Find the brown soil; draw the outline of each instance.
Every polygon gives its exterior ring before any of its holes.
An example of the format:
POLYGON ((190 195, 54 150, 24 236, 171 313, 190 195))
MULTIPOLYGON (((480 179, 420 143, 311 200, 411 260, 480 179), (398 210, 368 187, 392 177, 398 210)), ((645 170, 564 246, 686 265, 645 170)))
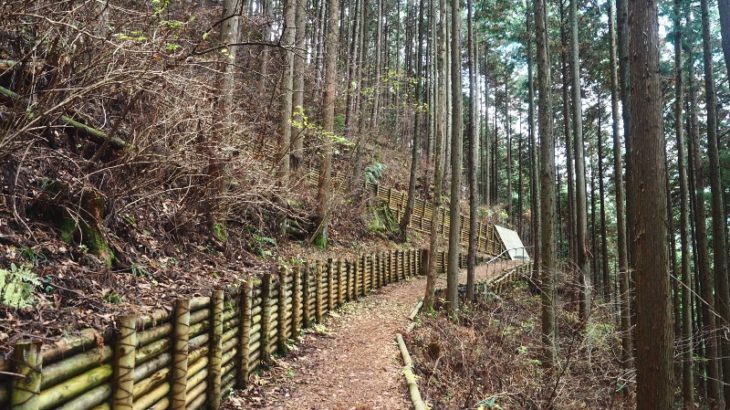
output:
POLYGON ((402 363, 395 339, 396 333, 403 332, 409 321, 408 316, 423 293, 425 286, 425 278, 418 278, 386 287, 357 302, 346 305, 326 321, 325 325, 305 334, 302 340, 288 357, 278 359, 271 370, 252 380, 252 386, 244 391, 237 392, 227 403, 227 408, 248 407, 274 409, 404 409, 411 408, 406 392, 405 381, 401 373, 402 363))
MULTIPOLYGON (((395 335, 403 332, 409 322, 408 316, 422 296, 425 288, 425 278, 416 278, 406 282, 390 285, 357 302, 345 305, 336 314, 329 317, 324 325, 306 333, 288 357, 277 359, 272 368, 259 376, 254 376, 248 389, 236 392, 224 407, 228 409, 248 408, 275 409, 405 409, 411 408, 402 371, 402 360, 395 341, 395 335)), ((477 272, 478 281, 515 262, 480 267, 477 272)), ((445 276, 439 279, 438 287, 445 287, 445 276)), ((459 281, 465 282, 466 275, 462 274, 459 281)))

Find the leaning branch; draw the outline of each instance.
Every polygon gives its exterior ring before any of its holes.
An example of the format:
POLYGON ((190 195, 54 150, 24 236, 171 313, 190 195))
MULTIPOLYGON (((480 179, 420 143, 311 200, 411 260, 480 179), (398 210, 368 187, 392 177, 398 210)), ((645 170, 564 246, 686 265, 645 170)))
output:
MULTIPOLYGON (((100 140, 109 144, 118 149, 126 149, 133 148, 133 145, 128 143, 120 138, 112 136, 110 136, 104 132, 76 120, 66 115, 62 115, 60 118, 64 125, 70 127, 83 134, 92 138, 100 140)), ((0 86, 0 95, 13 102, 27 103, 19 94, 18 94, 4 87, 0 86)), ((33 115, 32 111, 28 111, 27 115, 31 116, 33 115)))

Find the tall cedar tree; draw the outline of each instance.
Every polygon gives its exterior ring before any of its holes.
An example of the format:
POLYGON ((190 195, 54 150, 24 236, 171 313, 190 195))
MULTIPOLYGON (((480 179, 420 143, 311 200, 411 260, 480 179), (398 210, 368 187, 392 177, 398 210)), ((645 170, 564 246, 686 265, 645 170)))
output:
MULTIPOLYGON (((689 193, 686 163, 685 143, 683 113, 684 97, 682 59, 682 53, 683 29, 681 20, 682 12, 682 0, 674 0, 673 8, 674 28, 675 33, 674 40, 675 53, 674 58, 675 81, 674 126, 677 145, 680 191, 680 224, 681 268, 682 287, 680 291, 682 312, 681 321, 681 333, 684 340, 692 340, 692 325, 691 296, 692 282, 690 274, 689 233, 689 193)), ((682 392, 685 409, 694 407, 694 389, 693 348, 692 343, 687 343, 682 350, 682 392)))
POLYGON ((580 317, 584 325, 586 324, 590 313, 592 286, 592 279, 588 246, 587 231, 587 207, 585 159, 582 119, 582 105, 579 50, 577 14, 577 0, 569 0, 570 40, 571 50, 570 61, 572 88, 572 113, 576 186, 576 246, 579 281, 581 285, 580 317))
POLYGON ((630 28, 631 83, 635 85, 630 99, 632 113, 631 134, 631 149, 627 152, 632 171, 642 178, 631 184, 629 192, 634 201, 636 215, 630 227, 636 266, 637 334, 636 346, 637 390, 637 409, 668 409, 673 407, 672 361, 673 357, 673 342, 671 310, 671 294, 668 271, 669 257, 666 244, 667 236, 666 216, 667 206, 665 155, 665 143, 662 130, 662 98, 660 86, 658 22, 657 0, 643 0, 629 2, 630 28))
POLYGON ((622 342, 622 351, 621 356, 623 368, 632 368, 632 342, 630 328, 630 304, 626 222, 625 215, 625 190, 623 180, 623 165, 619 129, 619 95, 618 84, 615 15, 614 0, 609 0, 609 20, 610 56, 611 102, 614 172, 614 188, 615 192, 617 241, 618 271, 618 277, 620 305, 620 326, 622 342))
POLYGON ((473 0, 467 0, 468 14, 468 35, 470 95, 470 100, 468 160, 469 209, 470 220, 468 246, 467 279, 466 298, 471 301, 474 297, 475 279, 478 215, 477 166, 477 159, 479 128, 479 94, 477 80, 476 44, 472 19, 473 15, 473 0))
POLYGON ((460 0, 451 0, 451 7, 451 91, 452 101, 451 158, 450 215, 455 215, 450 220, 448 256, 447 291, 447 299, 450 313, 453 318, 458 311, 458 285, 461 224, 458 216, 460 212, 459 204, 460 198, 462 158, 463 107, 461 77, 461 66, 460 0))
MULTIPOLYGON (((708 0, 701 0, 703 59, 705 82, 705 99, 707 114, 707 141, 710 177, 710 185, 712 197, 712 228, 714 263, 714 271, 717 282, 716 296, 719 313, 725 323, 730 322, 730 285, 727 273, 726 222, 724 214, 723 197, 723 189, 721 180, 717 128, 717 101, 712 63, 712 53, 710 39, 710 25, 708 0)), ((730 340, 722 337, 721 341, 722 355, 722 367, 725 403, 730 403, 730 340)))
POLYGON ((557 264, 555 255, 556 249, 554 229, 555 205, 555 142, 553 134, 552 106, 550 94, 551 82, 548 32, 547 27, 547 13, 545 0, 534 0, 537 53, 538 81, 540 150, 541 154, 540 190, 541 196, 540 204, 541 236, 541 266, 540 279, 542 314, 541 318, 544 350, 543 362, 546 367, 553 367, 557 362, 557 353, 555 315, 556 296, 555 281, 557 264))
MULTIPOLYGON (((446 104, 447 84, 446 72, 447 60, 446 46, 447 38, 447 23, 446 0, 439 0, 439 18, 438 33, 432 33, 433 37, 438 39, 438 78, 437 85, 438 91, 436 97, 436 127, 434 159, 434 169, 433 210, 440 209, 444 166, 442 159, 442 144, 446 143, 446 132, 445 121, 447 108, 446 104)), ((428 268, 426 290, 424 298, 424 308, 428 309, 433 306, 436 276, 436 255, 439 248, 439 239, 440 235, 438 231, 440 212, 435 212, 431 220, 428 268)))
POLYGON ((315 243, 322 247, 327 246, 328 232, 328 218, 331 196, 332 136, 334 132, 335 106, 335 88, 337 77, 338 31, 339 0, 328 0, 328 16, 326 40, 325 65, 325 81, 322 101, 323 134, 319 181, 317 200, 317 213, 316 217, 318 225, 314 238, 315 243))

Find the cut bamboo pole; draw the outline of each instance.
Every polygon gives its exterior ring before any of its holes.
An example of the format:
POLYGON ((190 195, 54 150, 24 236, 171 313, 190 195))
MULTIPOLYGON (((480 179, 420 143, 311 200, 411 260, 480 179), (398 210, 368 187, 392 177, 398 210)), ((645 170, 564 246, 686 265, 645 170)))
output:
POLYGON ((368 287, 366 279, 368 274, 368 269, 367 256, 362 254, 361 259, 361 266, 362 270, 361 274, 362 284, 362 296, 366 296, 368 292, 368 287))
POLYGON ((369 284, 368 288, 371 293, 375 288, 375 274, 374 270, 375 266, 374 261, 374 254, 368 254, 367 257, 367 261, 368 271, 367 279, 369 283, 369 284))
POLYGON ((406 379, 409 390, 410 397, 413 405, 416 410, 427 410, 428 408, 422 398, 418 387, 415 375, 413 372, 413 364, 404 341, 401 334, 397 334, 396 338, 404 363, 403 373, 406 379))
POLYGON ((343 272, 344 262, 338 258, 336 262, 337 294, 337 305, 340 306, 344 304, 345 298, 343 294, 344 285, 343 272))
POLYGON ((334 261, 332 258, 328 258, 326 270, 327 287, 328 307, 328 311, 333 311, 334 309, 335 296, 334 293, 334 261))
POLYGON ((120 319, 120 326, 115 348, 115 355, 113 371, 113 381, 114 391, 113 395, 112 408, 116 410, 131 410, 133 407, 134 373, 135 367, 135 347, 137 343, 136 336, 136 318, 132 316, 125 316, 120 319))
POLYGON ((269 349, 270 341, 269 332, 270 334, 271 308, 270 298, 271 290, 271 275, 267 273, 262 276, 261 287, 261 320, 260 355, 262 363, 269 363, 271 358, 269 349))
POLYGON ((352 276, 351 278, 353 286, 353 296, 352 300, 356 301, 359 297, 359 285, 358 281, 359 269, 359 265, 357 260, 354 260, 351 264, 352 276))
POLYGON ((221 378, 222 356, 222 338, 223 328, 222 316, 224 304, 224 294, 223 290, 215 290, 211 298, 210 315, 211 329, 210 327, 209 350, 208 389, 208 399, 209 407, 213 409, 219 409, 221 402, 221 378))
POLYGON ((277 322, 277 349, 279 354, 282 355, 286 354, 287 348, 286 315, 289 308, 286 302, 287 296, 287 278, 289 271, 286 267, 280 266, 279 270, 278 295, 278 316, 279 318, 277 322))
POLYGON ((311 325, 311 312, 310 308, 312 296, 310 292, 311 274, 309 266, 306 262, 303 264, 302 275, 302 280, 303 284, 302 286, 303 308, 303 315, 302 313, 303 321, 303 326, 308 329, 311 325))
POLYGON ((171 379, 171 394, 170 401, 172 409, 184 409, 186 401, 187 377, 188 359, 189 355, 190 313, 190 299, 178 299, 176 303, 175 312, 175 333, 173 355, 173 365, 171 379))
POLYGON ((378 288, 382 287, 381 275, 380 262, 380 252, 376 252, 373 257, 374 257, 374 261, 375 281, 375 287, 378 288))
POLYGON ((42 376, 42 365, 43 359, 41 353, 41 343, 27 340, 16 343, 14 352, 16 364, 15 372, 20 376, 13 378, 11 390, 10 405, 12 410, 37 410, 39 407, 39 398, 42 376))
POLYGON ((316 295, 315 304, 315 319, 317 323, 322 323, 323 313, 323 299, 322 278, 322 274, 320 262, 316 261, 314 266, 315 270, 316 295))
POLYGON ((380 255, 380 268, 382 281, 381 281, 383 286, 385 286, 389 284, 388 280, 387 279, 386 262, 387 258, 385 252, 381 252, 380 255))
POLYGON ((296 340, 300 337, 302 310, 302 296, 301 273, 301 266, 299 265, 294 267, 293 273, 292 294, 292 318, 291 327, 292 339, 296 340))

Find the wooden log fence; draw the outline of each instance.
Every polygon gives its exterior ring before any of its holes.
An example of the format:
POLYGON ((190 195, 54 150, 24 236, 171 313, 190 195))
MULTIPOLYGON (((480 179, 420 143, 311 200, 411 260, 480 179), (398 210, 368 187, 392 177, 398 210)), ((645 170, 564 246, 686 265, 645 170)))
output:
MULTIPOLYGON (((409 228, 422 234, 431 235, 431 222, 435 214, 438 218, 437 231, 444 239, 448 239, 450 228, 450 218, 448 210, 442 207, 438 208, 435 213, 432 204, 419 198, 415 198, 414 207, 409 228)), ((399 221, 405 211, 407 199, 407 193, 390 188, 384 188, 377 184, 365 183, 366 192, 383 201, 399 221)), ((505 251, 504 246, 497 234, 494 224, 478 222, 477 231, 477 252, 486 255, 497 255, 505 251)), ((468 246, 470 218, 465 215, 460 215, 460 242, 464 247, 468 246)))
POLYGON ((27 410, 66 409, 182 409, 219 408, 223 398, 232 388, 245 388, 250 375, 269 362, 273 354, 284 354, 291 339, 296 338, 302 329, 322 321, 327 313, 378 288, 421 274, 422 259, 426 253, 418 248, 363 255, 355 259, 330 259, 326 261, 311 261, 295 267, 283 267, 276 273, 250 279, 239 286, 228 290, 216 289, 207 296, 176 300, 174 306, 142 317, 124 316, 116 320, 117 333, 99 334, 92 330, 81 330, 79 335, 45 346, 24 339, 15 346, 15 355, 0 377, 0 408, 27 410))

